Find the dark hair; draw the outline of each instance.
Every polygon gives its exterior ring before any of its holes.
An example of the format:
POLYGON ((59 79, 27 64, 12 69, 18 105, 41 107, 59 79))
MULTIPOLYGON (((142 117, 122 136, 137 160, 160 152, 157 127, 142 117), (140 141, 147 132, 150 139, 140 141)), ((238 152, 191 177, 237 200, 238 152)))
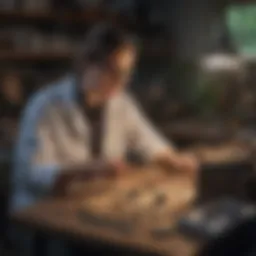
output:
POLYGON ((84 41, 78 54, 79 54, 77 60, 78 60, 76 64, 79 70, 86 68, 87 65, 98 64, 104 63, 108 58, 114 52, 119 48, 126 45, 135 45, 135 40, 133 36, 125 32, 118 28, 111 25, 98 25, 92 29, 87 35, 84 41))

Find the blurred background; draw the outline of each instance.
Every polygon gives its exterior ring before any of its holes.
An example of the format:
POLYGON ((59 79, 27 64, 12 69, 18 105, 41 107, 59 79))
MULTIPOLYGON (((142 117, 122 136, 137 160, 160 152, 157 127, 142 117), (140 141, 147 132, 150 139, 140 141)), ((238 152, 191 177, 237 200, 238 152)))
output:
POLYGON ((104 21, 114 23, 138 35, 140 39, 140 60, 131 85, 131 89, 150 117, 161 130, 169 137, 174 137, 169 124, 182 120, 192 120, 224 122, 234 127, 245 126, 255 127, 256 121, 255 71, 256 63, 256 2, 243 0, 210 1, 200 0, 157 0, 43 0, 0 0, 0 113, 0 151, 1 173, 0 181, 2 209, 6 208, 7 191, 10 159, 12 146, 15 141, 16 129, 24 104, 33 92, 72 71, 73 57, 77 48, 89 28, 94 24, 104 21))
MULTIPOLYGON (((39 88, 57 79, 68 72, 72 72, 73 56, 79 44, 90 27, 97 22, 105 21, 114 23, 139 35, 141 55, 139 64, 131 86, 135 94, 151 117, 162 127, 172 119, 196 116, 202 118, 238 118, 240 122, 251 122, 254 117, 254 107, 255 103, 252 95, 254 66, 254 54, 256 50, 256 33, 254 26, 256 6, 252 1, 209 1, 197 0, 192 2, 187 0, 174 1, 161 0, 157 1, 129 0, 120 1, 108 0, 80 0, 70 1, 46 0, 42 2, 34 0, 0 0, 0 11, 1 29, 0 36, 1 118, 8 124, 7 119, 17 120, 22 109, 28 97, 39 88), (160 116, 158 110, 160 106, 163 110, 160 116)), ((8 136, 1 136, 7 140, 12 139, 8 136)))

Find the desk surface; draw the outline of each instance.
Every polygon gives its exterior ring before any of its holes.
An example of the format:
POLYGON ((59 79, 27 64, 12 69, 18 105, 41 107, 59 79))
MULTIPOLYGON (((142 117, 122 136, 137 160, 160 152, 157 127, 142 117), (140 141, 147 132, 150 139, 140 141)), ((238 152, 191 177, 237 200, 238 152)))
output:
POLYGON ((187 256, 194 255, 200 247, 199 243, 190 241, 184 237, 177 233, 173 234, 171 238, 159 240, 154 239, 150 236, 142 233, 144 231, 133 233, 121 233, 115 230, 111 230, 97 227, 87 222, 83 222, 78 216, 79 209, 81 205, 81 201, 62 199, 48 199, 12 216, 14 221, 18 223, 39 231, 58 234, 75 240, 92 240, 114 245, 119 247, 128 248, 139 252, 150 253, 154 253, 162 255, 187 256))
MULTIPOLYGON (((91 199, 94 189, 98 191, 99 187, 103 188, 105 182, 106 190, 109 190, 108 185, 112 183, 112 189, 121 191, 121 186, 132 184, 139 183, 154 179, 155 182, 162 177, 160 170, 156 172, 147 168, 147 175, 142 171, 127 176, 123 179, 111 180, 104 182, 99 181, 94 184, 90 183, 91 187, 84 185, 87 191, 76 192, 68 195, 66 198, 50 198, 14 215, 13 220, 25 226, 29 226, 33 229, 49 233, 56 233, 60 235, 71 239, 83 241, 92 239, 96 241, 114 245, 118 247, 125 248, 135 251, 147 253, 154 253, 162 255, 187 256, 194 255, 201 245, 195 242, 190 241, 173 230, 170 235, 161 238, 153 236, 147 227, 151 224, 137 228, 133 228, 130 232, 126 232, 101 225, 92 224, 89 219, 85 219, 81 210, 86 198, 91 199)), ((179 182, 188 180, 188 177, 177 175, 170 177, 172 182, 179 182)), ((181 215, 175 214, 174 223, 181 215)), ((181 187, 181 192, 175 192, 180 194, 186 183, 181 187)), ((163 172, 164 177, 166 177, 163 172)))
MULTIPOLYGON (((167 238, 163 239, 158 239, 153 237, 142 229, 135 232, 125 233, 115 230, 107 228, 96 226, 91 223, 83 221, 79 216, 81 205, 84 199, 78 196, 71 199, 50 198, 39 203, 12 216, 14 221, 26 226, 29 226, 33 229, 46 232, 49 234, 53 233, 57 233, 62 236, 68 237, 72 239, 81 241, 93 239, 99 242, 110 243, 117 246, 148 253, 154 253, 162 255, 185 256, 192 256, 199 250, 202 244, 191 241, 179 234, 175 232, 167 238)), ((90 184, 93 186, 86 186, 86 195, 90 194, 94 194, 94 189, 96 185, 90 184)), ((103 187, 100 182, 97 187, 103 187)))

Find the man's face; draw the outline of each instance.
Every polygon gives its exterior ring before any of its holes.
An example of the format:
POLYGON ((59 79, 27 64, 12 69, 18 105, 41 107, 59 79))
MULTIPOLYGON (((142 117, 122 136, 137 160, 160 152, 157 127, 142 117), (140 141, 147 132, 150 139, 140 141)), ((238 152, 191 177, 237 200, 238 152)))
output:
POLYGON ((106 101, 113 96, 119 91, 124 89, 129 79, 133 69, 135 61, 135 50, 131 47, 127 46, 118 50, 110 57, 108 61, 105 65, 93 66, 88 69, 85 73, 83 78, 83 82, 88 91, 95 95, 102 102, 106 101))

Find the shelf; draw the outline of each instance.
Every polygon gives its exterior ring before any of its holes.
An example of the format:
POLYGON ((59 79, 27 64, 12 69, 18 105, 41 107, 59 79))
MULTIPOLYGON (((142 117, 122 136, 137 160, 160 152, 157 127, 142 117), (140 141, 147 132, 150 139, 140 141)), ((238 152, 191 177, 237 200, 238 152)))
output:
MULTIPOLYGON (((17 62, 21 61, 48 62, 69 61, 73 60, 74 54, 70 52, 60 52, 48 51, 36 53, 37 52, 21 51, 12 51, 8 50, 10 51, 0 51, 0 61, 17 62)), ((150 57, 157 57, 166 56, 166 55, 171 53, 172 52, 167 49, 159 48, 148 46, 143 48, 143 52, 150 57)))
POLYGON ((116 13, 109 13, 103 10, 99 9, 94 9, 96 10, 90 9, 92 10, 86 10, 80 13, 69 12, 63 13, 57 13, 52 11, 48 12, 31 12, 9 11, 0 11, 0 21, 21 22, 31 22, 56 23, 67 23, 72 24, 72 23, 76 24, 81 23, 79 24, 84 24, 92 22, 107 21, 124 25, 133 25, 133 26, 137 23, 128 19, 127 18, 116 13))
POLYGON ((28 52, 23 52, 8 51, 4 52, 0 52, 0 61, 41 61, 43 62, 48 61, 52 62, 57 61, 67 61, 72 60, 73 54, 72 54, 68 52, 60 52, 62 53, 54 52, 42 52, 38 53, 28 52))

